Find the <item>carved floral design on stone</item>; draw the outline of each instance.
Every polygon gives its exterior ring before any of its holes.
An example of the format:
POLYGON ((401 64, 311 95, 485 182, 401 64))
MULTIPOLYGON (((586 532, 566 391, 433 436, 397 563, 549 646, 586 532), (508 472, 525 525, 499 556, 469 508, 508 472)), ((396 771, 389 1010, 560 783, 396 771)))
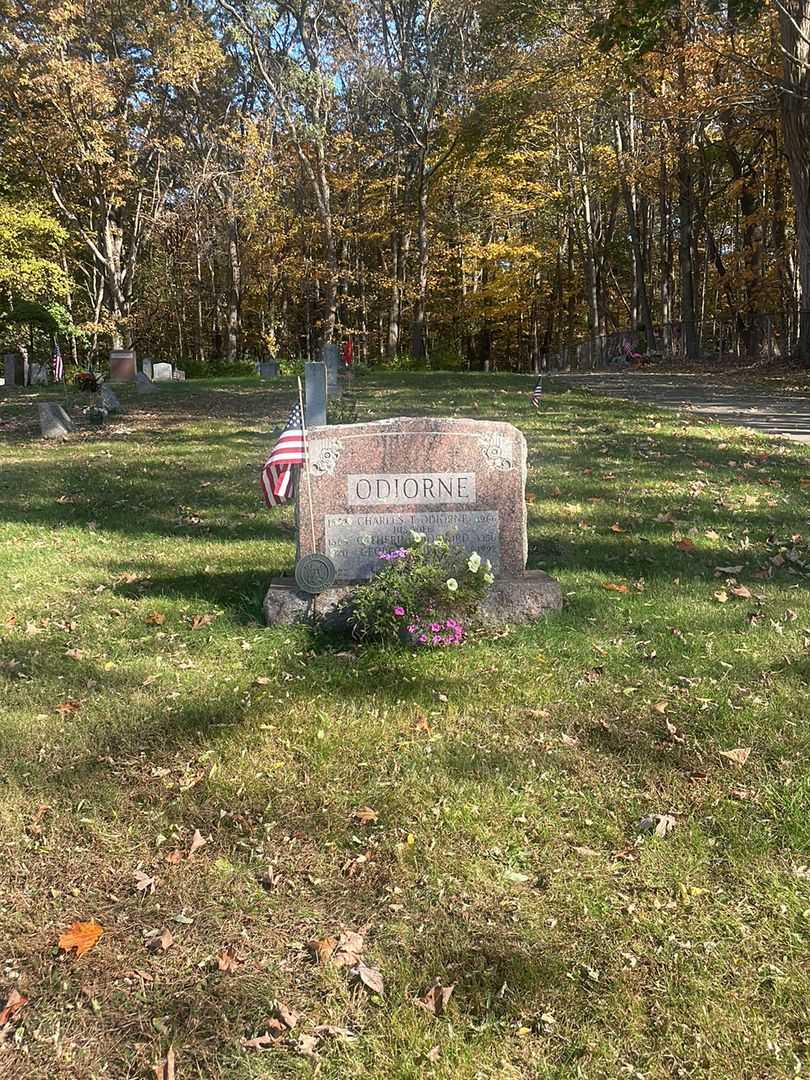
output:
POLYGON ((514 466, 511 441, 496 433, 479 436, 479 441, 483 456, 490 470, 504 472, 511 471, 514 466))
POLYGON ((317 440, 312 442, 310 450, 310 468, 312 472, 321 475, 333 476, 335 472, 342 448, 341 442, 337 440, 317 440))

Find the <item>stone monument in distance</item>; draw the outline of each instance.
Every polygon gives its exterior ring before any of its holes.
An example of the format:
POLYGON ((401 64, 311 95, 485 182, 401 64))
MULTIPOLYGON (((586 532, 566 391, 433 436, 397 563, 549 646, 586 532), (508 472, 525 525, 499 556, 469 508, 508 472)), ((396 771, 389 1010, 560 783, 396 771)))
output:
MULTIPOLYGON (((542 571, 527 572, 526 441, 520 430, 508 423, 455 418, 399 418, 368 423, 317 427, 309 430, 309 467, 298 483, 298 557, 320 552, 335 562, 336 584, 316 598, 317 609, 324 614, 351 592, 352 585, 368 579, 381 564, 379 554, 408 544, 412 530, 433 539, 441 536, 492 563, 496 580, 481 610, 482 619, 505 623, 527 622, 562 606, 561 586, 542 571)), ((311 598, 297 592, 287 580, 273 582, 264 603, 268 623, 299 621, 309 616, 311 598)))

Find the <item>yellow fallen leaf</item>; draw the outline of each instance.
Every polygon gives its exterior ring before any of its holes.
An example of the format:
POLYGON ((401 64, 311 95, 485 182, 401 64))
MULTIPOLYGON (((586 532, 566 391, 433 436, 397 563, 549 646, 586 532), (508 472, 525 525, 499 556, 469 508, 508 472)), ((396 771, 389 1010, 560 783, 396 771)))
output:
POLYGON ((741 767, 746 764, 751 752, 752 747, 740 747, 725 751, 719 751, 720 756, 738 766, 741 767))

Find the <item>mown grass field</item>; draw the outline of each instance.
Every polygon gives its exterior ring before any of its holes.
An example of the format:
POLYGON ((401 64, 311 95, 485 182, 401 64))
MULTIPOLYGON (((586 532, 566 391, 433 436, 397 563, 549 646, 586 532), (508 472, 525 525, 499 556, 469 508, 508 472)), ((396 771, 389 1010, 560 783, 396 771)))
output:
POLYGON ((593 1078, 772 1078, 804 1074, 810 1040, 810 791, 807 682, 810 671, 810 466, 805 448, 582 394, 549 391, 538 414, 527 405, 531 380, 502 376, 388 376, 357 379, 361 418, 430 413, 508 419, 529 439, 529 563, 560 578, 567 609, 535 627, 487 635, 453 653, 413 655, 374 648, 317 653, 304 632, 262 627, 260 604, 269 579, 293 565, 292 511, 266 512, 258 501, 257 470, 294 393, 292 383, 205 382, 165 387, 156 398, 129 398, 130 413, 112 428, 48 446, 33 437, 33 395, 9 394, 0 405, 0 1010, 14 987, 29 1000, 0 1035, 0 1075, 10 1080, 160 1077, 172 1048, 178 1078, 267 1078, 493 1080, 593 1078), (382 996, 354 986, 344 968, 314 962, 306 946, 345 930, 364 933, 366 962, 385 978, 382 996), (241 1045, 263 1033, 278 1001, 300 1015, 294 1031, 265 1052, 241 1045), (70 923, 95 919, 105 931, 81 959, 60 952, 56 941, 70 923), (415 1004, 436 977, 456 987, 441 1018, 415 1004), (676 827, 664 838, 640 833, 639 820, 649 814, 673 814, 676 827), (174 944, 151 952, 148 934, 169 929, 174 944), (303 1039, 325 1024, 353 1033, 303 1039), (743 766, 720 752, 751 747, 743 766), (188 858, 195 830, 208 842, 188 858), (377 813, 365 824, 354 813, 365 806, 377 813))

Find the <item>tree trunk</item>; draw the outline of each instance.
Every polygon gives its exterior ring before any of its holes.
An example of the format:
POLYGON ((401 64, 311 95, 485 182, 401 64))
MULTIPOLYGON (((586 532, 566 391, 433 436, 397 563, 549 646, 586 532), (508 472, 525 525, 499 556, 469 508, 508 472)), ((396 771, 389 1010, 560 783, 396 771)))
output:
POLYGON ((810 96, 810 0, 782 0, 779 15, 783 61, 783 84, 781 98, 781 106, 784 131, 784 147, 790 173, 795 207, 800 292, 799 305, 799 331, 797 351, 799 360, 805 365, 810 365, 810 96))
POLYGON ((400 306, 401 302, 400 283, 400 257, 401 237, 398 231, 394 230, 391 237, 391 265, 390 269, 391 281, 386 355, 389 361, 393 361, 396 356, 399 347, 400 327, 400 306))
POLYGON ((615 119, 616 152, 632 250, 634 289, 634 305, 638 304, 640 319, 644 329, 647 341, 647 349, 656 351, 655 332, 648 298, 641 238, 639 231, 637 201, 635 185, 628 181, 624 165, 624 141, 620 121, 615 119))
POLYGON ((419 183, 417 195, 417 221, 418 267, 417 295, 415 304, 411 329, 411 355, 414 360, 423 360, 427 354, 426 331, 426 310, 429 255, 428 232, 428 190, 424 159, 422 155, 419 165, 419 183))
POLYGON ((681 316, 683 341, 687 360, 699 357, 699 347, 696 323, 694 285, 694 272, 692 252, 692 175, 687 151, 684 145, 679 153, 678 164, 678 185, 679 199, 678 204, 679 226, 679 260, 681 295, 681 316))
POLYGON ((227 358, 229 362, 234 362, 239 358, 241 325, 242 273, 239 240, 238 220, 230 212, 227 219, 227 234, 229 281, 227 323, 227 358))

